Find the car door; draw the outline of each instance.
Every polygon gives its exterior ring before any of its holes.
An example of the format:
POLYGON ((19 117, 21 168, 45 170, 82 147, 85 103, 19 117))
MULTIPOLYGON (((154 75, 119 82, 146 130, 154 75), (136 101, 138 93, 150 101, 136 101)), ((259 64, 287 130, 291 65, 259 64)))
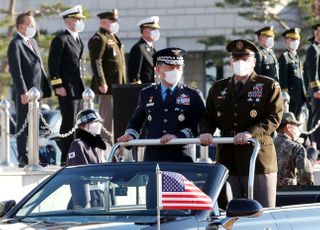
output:
POLYGON ((236 221, 232 229, 235 230, 281 230, 283 229, 279 229, 271 212, 263 212, 263 214, 259 217, 250 217, 252 218, 247 217, 239 218, 240 219, 236 221))

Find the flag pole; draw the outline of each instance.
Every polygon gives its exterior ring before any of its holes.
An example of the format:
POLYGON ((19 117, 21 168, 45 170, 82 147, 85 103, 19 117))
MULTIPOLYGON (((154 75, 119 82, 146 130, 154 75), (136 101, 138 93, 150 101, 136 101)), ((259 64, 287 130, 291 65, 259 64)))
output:
POLYGON ((159 206, 163 206, 161 204, 160 196, 161 198, 161 183, 162 185, 161 180, 161 174, 160 169, 158 163, 156 166, 156 175, 157 189, 156 187, 157 191, 157 229, 160 230, 160 211, 161 207, 159 206))

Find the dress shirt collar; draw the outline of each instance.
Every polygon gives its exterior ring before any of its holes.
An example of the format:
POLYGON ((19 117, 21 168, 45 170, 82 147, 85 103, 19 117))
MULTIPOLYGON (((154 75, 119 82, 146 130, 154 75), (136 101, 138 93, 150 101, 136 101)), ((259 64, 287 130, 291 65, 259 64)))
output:
POLYGON ((30 39, 28 37, 24 35, 19 32, 16 33, 18 34, 22 37, 25 42, 26 42, 30 39))
POLYGON ((76 42, 77 40, 78 37, 79 39, 79 34, 80 33, 76 32, 71 31, 68 27, 67 30, 71 35, 74 39, 76 42))

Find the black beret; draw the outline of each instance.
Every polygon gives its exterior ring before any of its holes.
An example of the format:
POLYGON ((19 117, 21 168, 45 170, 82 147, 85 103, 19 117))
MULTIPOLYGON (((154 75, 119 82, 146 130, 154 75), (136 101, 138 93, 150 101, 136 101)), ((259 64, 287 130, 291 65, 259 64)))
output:
POLYGON ((312 27, 313 30, 317 30, 318 28, 319 26, 320 28, 320 23, 316 23, 318 24, 314 24, 312 27))
POLYGON ((274 26, 268 26, 264 27, 256 31, 255 30, 255 34, 259 36, 259 35, 274 36, 273 27, 274 26))
POLYGON ((111 10, 113 11, 102 12, 96 15, 101 19, 107 19, 114 20, 118 20, 118 10, 116 9, 111 10))
POLYGON ((258 50, 257 48, 251 41, 243 39, 237 39, 232 41, 226 46, 226 50, 233 55, 252 55, 257 52, 258 52, 258 50))
POLYGON ((184 65, 184 61, 183 56, 185 55, 186 51, 182 49, 173 47, 174 48, 168 48, 157 51, 153 56, 153 62, 155 67, 157 61, 162 62, 168 65, 178 65, 182 66, 184 65))
POLYGON ((282 35, 283 37, 295 39, 300 39, 300 29, 298 28, 292 28, 290 29, 289 29, 283 32, 282 35))

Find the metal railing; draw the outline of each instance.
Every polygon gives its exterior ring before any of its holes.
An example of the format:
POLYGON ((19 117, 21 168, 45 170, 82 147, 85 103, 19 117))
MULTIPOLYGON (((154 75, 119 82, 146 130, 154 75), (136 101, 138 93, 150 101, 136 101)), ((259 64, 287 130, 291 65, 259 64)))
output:
MULTIPOLYGON (((161 144, 159 139, 146 139, 132 140, 128 142, 119 142, 115 144, 111 150, 108 158, 108 162, 112 162, 112 161, 116 154, 118 149, 121 147, 132 146, 139 146, 162 145, 175 145, 196 144, 200 144, 200 139, 198 138, 175 138, 177 139, 172 139, 172 140, 165 144, 161 144)), ((253 199, 253 192, 255 165, 256 159, 258 155, 260 148, 260 143, 254 138, 250 138, 249 137, 248 142, 253 144, 254 146, 252 154, 250 160, 249 172, 248 183, 248 199, 253 199)), ((233 144, 234 142, 234 138, 232 137, 214 137, 213 139, 213 143, 216 144, 233 144)), ((204 156, 199 157, 203 159, 206 157, 204 156)))

